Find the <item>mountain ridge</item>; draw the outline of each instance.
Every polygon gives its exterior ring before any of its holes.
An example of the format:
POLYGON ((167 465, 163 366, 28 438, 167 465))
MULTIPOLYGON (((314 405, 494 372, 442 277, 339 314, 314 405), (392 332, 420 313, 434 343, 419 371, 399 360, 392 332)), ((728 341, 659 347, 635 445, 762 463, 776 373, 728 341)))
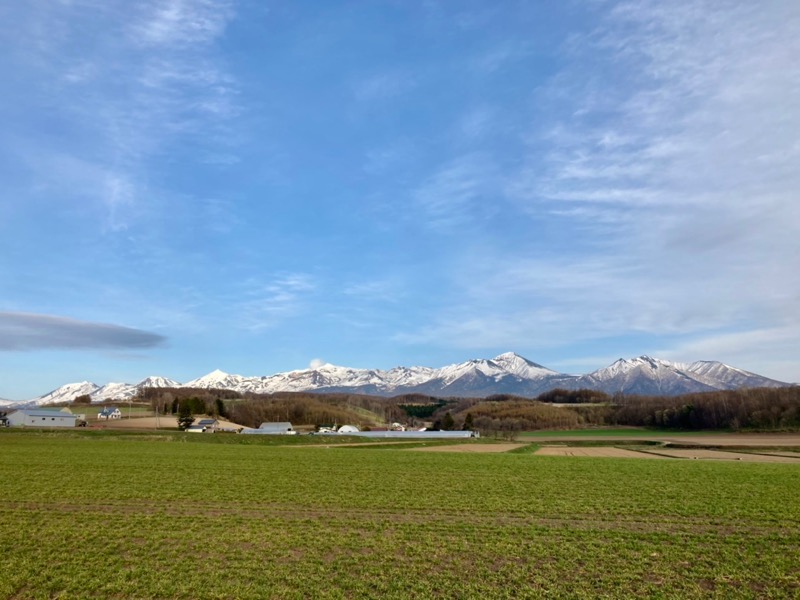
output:
POLYGON ((339 392, 385 396, 413 393, 446 396, 482 397, 497 394, 510 394, 532 397, 556 388, 575 389, 592 389, 611 394, 669 395, 750 387, 782 387, 791 385, 715 361, 673 362, 644 355, 630 359, 621 358, 608 366, 583 375, 573 375, 556 372, 513 352, 507 352, 490 359, 473 359, 439 368, 398 366, 388 370, 355 368, 326 364, 313 368, 252 377, 226 373, 218 369, 183 384, 167 378, 151 376, 135 384, 110 382, 102 386, 86 381, 67 384, 31 400, 15 403, 19 405, 45 405, 71 401, 77 396, 88 393, 94 402, 113 400, 127 401, 147 387, 174 387, 230 390, 266 394, 281 392, 339 392))

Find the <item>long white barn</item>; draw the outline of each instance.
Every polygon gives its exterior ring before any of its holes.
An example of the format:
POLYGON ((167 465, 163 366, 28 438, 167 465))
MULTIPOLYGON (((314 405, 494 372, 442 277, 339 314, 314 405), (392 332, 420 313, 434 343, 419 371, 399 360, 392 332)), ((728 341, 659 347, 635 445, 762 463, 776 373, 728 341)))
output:
POLYGON ((67 427, 75 427, 78 416, 56 410, 40 409, 20 409, 8 414, 6 418, 10 427, 34 427, 38 428, 67 427))

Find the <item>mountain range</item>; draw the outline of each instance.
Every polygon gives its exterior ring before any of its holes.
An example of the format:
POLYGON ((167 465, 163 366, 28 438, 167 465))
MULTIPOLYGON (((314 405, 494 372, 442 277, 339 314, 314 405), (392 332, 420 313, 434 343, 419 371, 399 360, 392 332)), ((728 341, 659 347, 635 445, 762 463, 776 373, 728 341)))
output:
POLYGON ((220 389, 266 394, 281 392, 341 392, 384 396, 417 393, 439 396, 484 397, 495 394, 509 394, 532 397, 556 388, 571 389, 591 389, 613 394, 617 392, 646 395, 678 395, 686 393, 756 387, 782 387, 791 385, 714 361, 681 363, 643 356, 631 359, 620 359, 609 366, 585 375, 570 375, 554 371, 509 351, 491 359, 475 359, 441 368, 419 367, 397 367, 387 370, 349 368, 327 364, 318 367, 258 377, 246 377, 216 370, 184 384, 162 377, 150 377, 136 384, 111 383, 101 386, 88 381, 67 384, 37 398, 17 404, 45 405, 71 401, 77 396, 89 394, 94 402, 113 400, 126 401, 135 397, 142 388, 162 387, 220 389))

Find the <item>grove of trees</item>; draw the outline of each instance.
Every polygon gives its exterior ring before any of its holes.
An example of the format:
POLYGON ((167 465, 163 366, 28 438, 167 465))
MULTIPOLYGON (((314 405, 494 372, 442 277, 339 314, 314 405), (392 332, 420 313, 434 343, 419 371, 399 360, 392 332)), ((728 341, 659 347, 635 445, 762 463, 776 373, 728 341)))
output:
POLYGON ((263 421, 288 421, 299 426, 354 424, 362 428, 377 427, 396 422, 417 426, 425 425, 443 429, 471 429, 487 434, 511 434, 519 431, 609 425, 645 426, 671 429, 782 430, 800 430, 800 386, 699 393, 672 397, 653 397, 618 394, 613 396, 590 390, 552 390, 534 399, 508 395, 497 395, 486 398, 440 398, 417 393, 390 398, 349 394, 282 393, 270 395, 241 394, 227 390, 213 390, 182 388, 151 388, 143 391, 143 399, 162 414, 212 415, 228 419, 245 426, 256 427, 263 421))

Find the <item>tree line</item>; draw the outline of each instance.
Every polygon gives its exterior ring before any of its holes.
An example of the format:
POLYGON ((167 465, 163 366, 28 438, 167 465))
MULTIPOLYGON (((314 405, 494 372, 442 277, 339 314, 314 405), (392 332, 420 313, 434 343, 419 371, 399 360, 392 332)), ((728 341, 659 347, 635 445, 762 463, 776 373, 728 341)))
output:
POLYGON ((475 429, 484 433, 498 433, 528 430, 607 425, 645 426, 672 429, 758 429, 763 430, 800 429, 800 386, 778 388, 761 388, 687 394, 679 396, 643 396, 618 393, 613 396, 592 390, 551 390, 534 399, 505 394, 479 398, 444 398, 419 394, 408 394, 392 397, 305 392, 264 395, 230 391, 183 388, 146 388, 139 399, 149 402, 152 408, 163 414, 178 414, 182 407, 194 414, 207 414, 226 418, 243 425, 256 428, 263 421, 289 421, 296 425, 353 424, 363 428, 398 422, 414 426, 426 425, 444 429, 475 429))

